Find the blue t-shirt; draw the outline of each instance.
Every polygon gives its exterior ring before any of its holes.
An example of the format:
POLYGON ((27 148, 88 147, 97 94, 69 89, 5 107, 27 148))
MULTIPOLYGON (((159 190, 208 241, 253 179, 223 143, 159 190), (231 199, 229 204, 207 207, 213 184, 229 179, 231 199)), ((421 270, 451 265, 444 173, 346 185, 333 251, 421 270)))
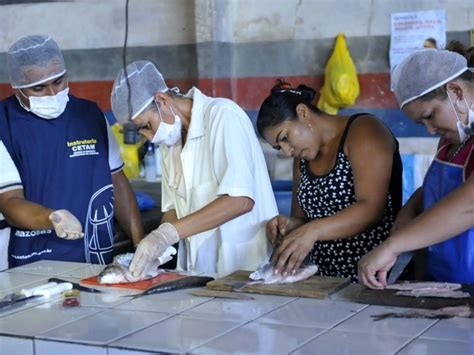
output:
POLYGON ((55 119, 43 119, 23 109, 13 95, 0 103, 0 137, 12 158, 21 177, 25 199, 55 210, 65 209, 71 212, 82 224, 85 235, 83 239, 69 240, 57 237, 54 230, 31 230, 12 227, 9 249, 9 266, 13 267, 44 259, 108 264, 112 261, 114 199, 111 175, 108 158, 108 137, 106 123, 102 112, 95 103, 69 95, 70 100, 67 105, 65 112, 55 119))

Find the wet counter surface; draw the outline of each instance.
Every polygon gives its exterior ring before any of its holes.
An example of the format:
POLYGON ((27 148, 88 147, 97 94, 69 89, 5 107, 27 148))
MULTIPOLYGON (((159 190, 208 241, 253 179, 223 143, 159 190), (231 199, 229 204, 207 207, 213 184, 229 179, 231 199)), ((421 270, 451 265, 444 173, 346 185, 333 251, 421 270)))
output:
MULTIPOLYGON (((103 293, 81 293, 81 307, 63 308, 61 298, 54 298, 48 301, 34 300, 0 313, 0 354, 70 354, 90 354, 113 355, 160 353, 225 353, 364 354, 474 354, 474 319, 457 318, 444 320, 390 318, 374 322, 370 315, 406 310, 402 308, 369 305, 353 302, 362 287, 358 285, 350 285, 325 300, 252 294, 253 299, 226 299, 192 296, 189 289, 132 299, 122 296, 136 292, 127 289, 103 288, 103 293)), ((45 283, 52 276, 76 282, 83 278, 95 275, 102 270, 103 266, 69 262, 41 261, 0 273, 0 297, 45 283)))

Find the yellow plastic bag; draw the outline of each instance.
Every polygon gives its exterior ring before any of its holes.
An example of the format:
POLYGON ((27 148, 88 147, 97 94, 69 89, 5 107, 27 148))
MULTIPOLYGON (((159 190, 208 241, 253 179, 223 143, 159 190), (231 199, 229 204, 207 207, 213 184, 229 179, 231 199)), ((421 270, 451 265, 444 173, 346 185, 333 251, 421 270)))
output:
POLYGON ((339 109, 353 105, 359 94, 360 90, 356 69, 351 57, 345 41, 345 34, 338 34, 333 52, 327 63, 325 70, 325 77, 324 84, 320 92, 320 96, 317 107, 323 111, 330 114, 337 114, 339 109))
POLYGON ((138 177, 140 172, 139 152, 140 146, 144 143, 141 139, 135 144, 123 144, 123 129, 121 124, 115 123, 117 124, 112 125, 112 131, 119 145, 121 157, 124 162, 124 173, 129 179, 138 177))

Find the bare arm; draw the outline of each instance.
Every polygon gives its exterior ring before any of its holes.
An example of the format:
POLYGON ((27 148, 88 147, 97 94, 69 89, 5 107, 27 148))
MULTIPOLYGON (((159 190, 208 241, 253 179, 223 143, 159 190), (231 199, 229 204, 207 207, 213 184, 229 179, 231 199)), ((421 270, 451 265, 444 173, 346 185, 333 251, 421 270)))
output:
POLYGON ((346 145, 346 153, 350 160, 354 177, 354 186, 356 198, 356 202, 332 216, 325 218, 311 221, 294 230, 285 239, 274 256, 276 263, 275 269, 284 273, 293 272, 298 269, 301 263, 314 246, 315 241, 332 240, 348 238, 358 234, 377 222, 383 217, 391 177, 393 158, 395 147, 394 139, 387 128, 373 118, 366 118, 355 122, 347 138, 346 145))
POLYGON ((399 230, 391 236, 388 242, 395 253, 399 254, 405 251, 418 249, 442 242, 474 226, 474 175, 471 175, 465 183, 440 201, 432 207, 424 212, 404 228, 399 230))
POLYGON ((166 223, 170 223, 175 224, 175 223, 178 219, 176 214, 176 210, 174 209, 168 211, 163 214, 161 219, 160 224, 166 223))
POLYGON ((123 171, 118 171, 112 175, 112 181, 114 189, 114 209, 117 220, 126 233, 132 240, 135 246, 137 245, 143 237, 143 228, 141 218, 137 204, 136 199, 129 182, 123 171))
POLYGON ((218 227, 226 222, 246 213, 252 210, 254 203, 249 197, 235 197, 227 195, 222 195, 210 203, 199 210, 187 216, 180 219, 173 223, 179 233, 180 239, 184 239, 192 235, 218 227))
POLYGON ((423 190, 420 186, 412 195, 406 203, 400 210, 392 226, 391 233, 393 233, 398 230, 402 228, 408 224, 421 213, 423 212, 423 190))
POLYGON ((49 218, 49 216, 54 210, 33 202, 25 200, 23 189, 16 189, 0 194, 0 210, 9 224, 16 227, 27 229, 53 229, 53 225, 49 218))
POLYGON ((444 241, 474 226, 474 175, 472 175, 463 185, 445 197, 432 207, 424 212, 406 226, 398 230, 388 239, 375 249, 370 252, 359 261, 358 268, 359 277, 362 283, 371 288, 383 288, 386 284, 386 275, 393 265, 398 255, 403 252, 418 249, 444 241))
POLYGON ((315 241, 322 240, 332 240, 348 238, 360 233, 379 221, 383 217, 391 176, 395 143, 391 134, 383 124, 372 118, 354 122, 347 139, 347 154, 350 160, 354 178, 354 186, 356 199, 355 203, 332 216, 314 221, 307 224, 310 229, 315 233, 315 241))

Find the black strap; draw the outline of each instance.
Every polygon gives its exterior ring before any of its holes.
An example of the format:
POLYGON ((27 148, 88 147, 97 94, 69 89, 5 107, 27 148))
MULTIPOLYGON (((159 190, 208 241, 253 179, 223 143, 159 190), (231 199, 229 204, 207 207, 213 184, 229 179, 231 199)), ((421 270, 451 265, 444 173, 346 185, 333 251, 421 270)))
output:
POLYGON ((10 226, 6 220, 0 220, 0 230, 5 229, 10 227, 10 226))
POLYGON ((360 113, 350 116, 347 123, 340 141, 338 151, 343 151, 343 147, 348 133, 351 125, 355 120, 357 118, 360 116, 367 115, 372 116, 371 114, 367 113, 360 113))

